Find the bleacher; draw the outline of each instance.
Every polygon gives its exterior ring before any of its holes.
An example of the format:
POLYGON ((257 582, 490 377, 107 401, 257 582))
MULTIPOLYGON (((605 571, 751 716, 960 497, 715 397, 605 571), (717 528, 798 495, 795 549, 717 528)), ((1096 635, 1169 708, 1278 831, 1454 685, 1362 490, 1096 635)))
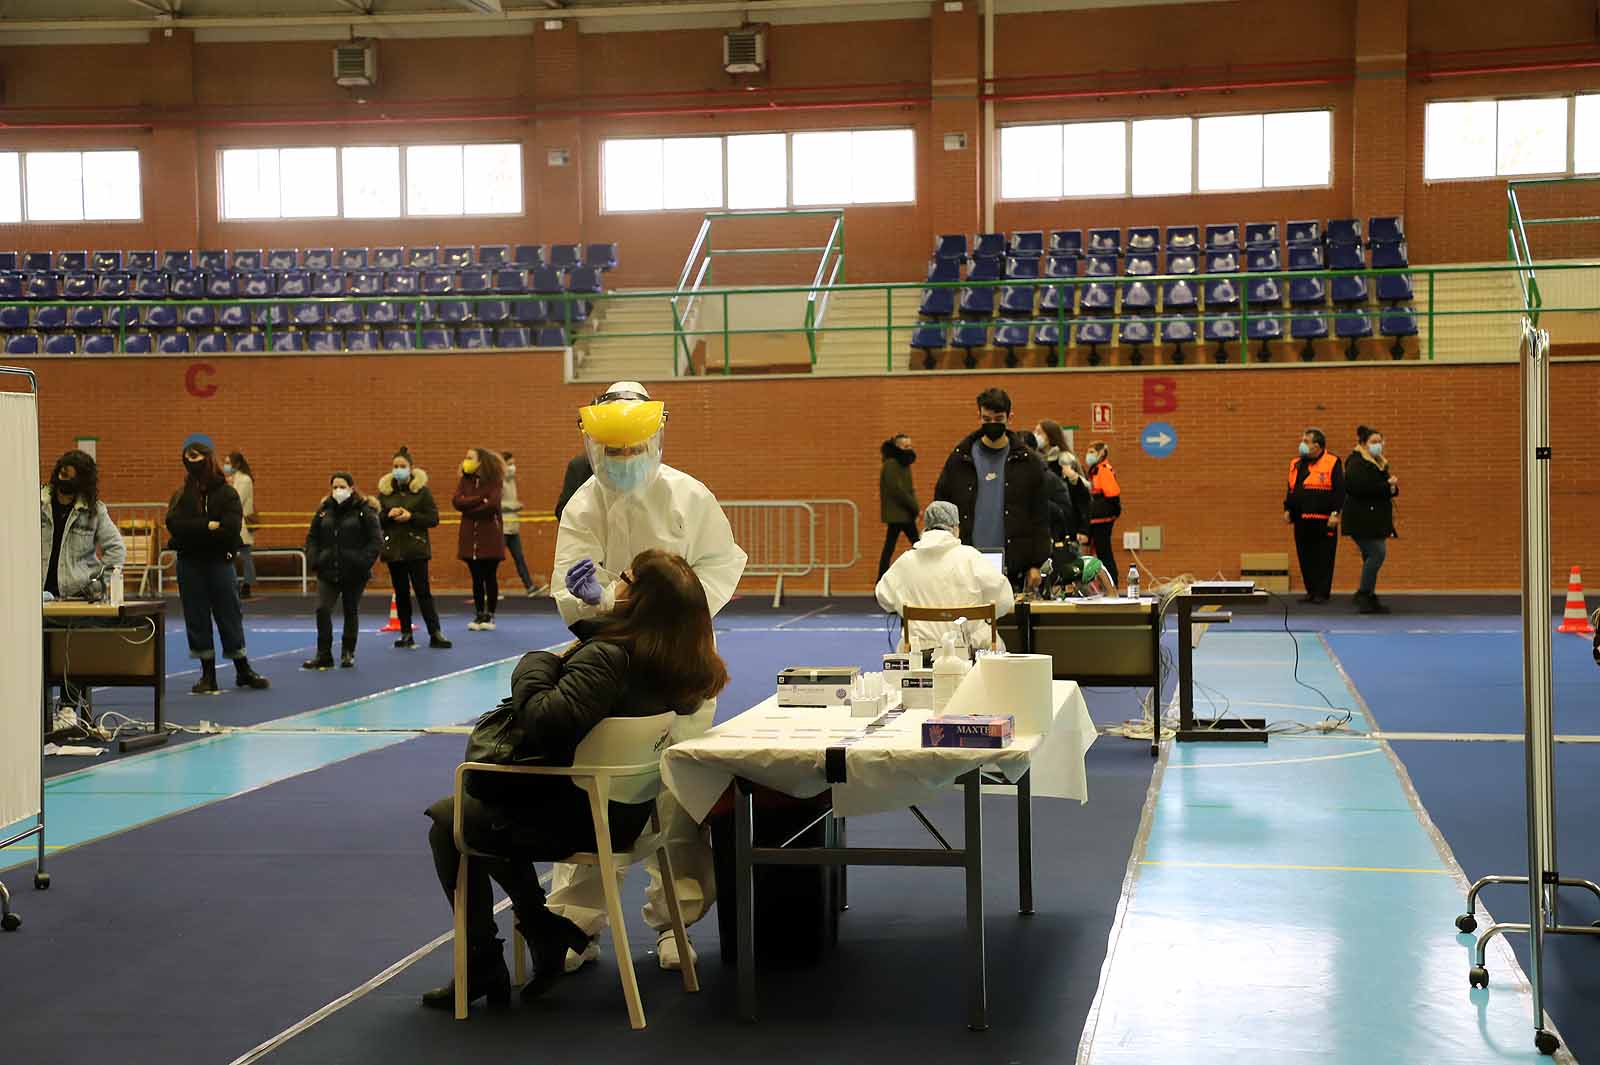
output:
POLYGON ((1253 361, 1270 361, 1274 344, 1289 344, 1304 361, 1316 359, 1318 344, 1333 344, 1349 360, 1360 358, 1362 341, 1383 337, 1393 359, 1407 355, 1406 339, 1419 335, 1410 274, 1295 277, 1296 272, 1399 270, 1409 266, 1403 223, 1399 217, 1372 217, 1364 233, 1359 219, 1213 224, 1113 228, 1040 230, 938 237, 926 280, 956 287, 925 289, 910 344, 925 369, 934 369, 942 352, 959 351, 964 366, 975 367, 979 350, 1004 350, 1006 366, 1016 366, 1027 349, 1043 350, 1046 365, 1059 365, 1064 349, 1084 350, 1087 365, 1101 365, 1108 349, 1122 348, 1130 365, 1143 365, 1147 349, 1161 346, 1170 362, 1181 365, 1204 344, 1217 364, 1235 360, 1243 343, 1253 361), (1234 275, 1280 272, 1286 276, 1243 279, 1234 275))
POLYGON ((618 265, 615 243, 414 247, 186 251, 0 252, 0 333, 6 354, 337 352, 563 347, 592 311, 592 297, 604 292, 604 274, 618 265))

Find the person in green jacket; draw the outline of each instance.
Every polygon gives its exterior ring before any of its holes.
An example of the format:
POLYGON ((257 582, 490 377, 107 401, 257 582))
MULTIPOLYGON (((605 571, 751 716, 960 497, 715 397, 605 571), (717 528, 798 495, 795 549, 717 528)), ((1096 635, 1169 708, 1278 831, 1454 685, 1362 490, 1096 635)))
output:
POLYGON ((919 540, 915 522, 920 509, 910 469, 917 457, 909 434, 900 433, 881 444, 883 462, 880 474, 880 497, 881 519, 887 528, 884 546, 879 560, 878 575, 880 581, 891 564, 899 536, 903 533, 912 546, 919 540))
POLYGON ((444 635, 430 587, 429 568, 431 553, 429 529, 439 525, 439 513, 424 470, 414 466, 408 449, 402 445, 392 457, 392 470, 378 481, 378 515, 383 537, 381 556, 390 573, 401 631, 393 646, 404 649, 414 648, 412 601, 413 592, 430 636, 429 647, 447 650, 454 645, 444 635))

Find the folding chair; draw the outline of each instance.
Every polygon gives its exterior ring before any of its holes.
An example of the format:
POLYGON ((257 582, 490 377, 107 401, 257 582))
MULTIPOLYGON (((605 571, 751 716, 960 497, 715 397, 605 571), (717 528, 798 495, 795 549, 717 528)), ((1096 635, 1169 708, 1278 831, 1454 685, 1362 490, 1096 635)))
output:
MULTIPOLYGON (((676 714, 665 713, 643 718, 608 718, 598 725, 579 743, 570 767, 513 766, 468 762, 458 765, 455 780, 454 840, 461 856, 453 905, 455 915, 453 960, 456 992, 455 1017, 462 1020, 468 1017, 466 918, 467 863, 469 855, 493 856, 470 848, 464 838, 462 818, 465 779, 468 773, 498 773, 566 777, 587 794, 598 850, 563 857, 566 863, 598 866, 604 891, 616 959, 632 1028, 644 1029, 646 1022, 625 926, 620 890, 625 871, 654 853, 658 859, 664 895, 678 949, 686 991, 698 992, 699 984, 675 888, 675 878, 656 811, 652 806, 650 827, 624 855, 612 850, 609 816, 609 801, 653 804, 662 787, 660 757, 676 714)), ((516 983, 525 983, 525 950, 519 929, 512 935, 516 983)))
POLYGON ((913 621, 930 622, 953 622, 961 618, 971 621, 983 621, 989 624, 991 631, 991 650, 998 649, 998 637, 996 631, 996 609, 993 603, 963 607, 923 607, 907 605, 902 608, 902 638, 909 650, 909 623, 913 621))

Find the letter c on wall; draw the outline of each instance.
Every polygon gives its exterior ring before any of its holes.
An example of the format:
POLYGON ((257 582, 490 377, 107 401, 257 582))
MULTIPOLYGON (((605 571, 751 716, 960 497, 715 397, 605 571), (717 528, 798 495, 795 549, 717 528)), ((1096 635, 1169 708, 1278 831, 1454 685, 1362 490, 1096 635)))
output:
POLYGON ((185 373, 185 388, 189 395, 202 399, 210 398, 216 394, 219 387, 204 380, 215 375, 215 367, 209 363, 199 362, 190 364, 185 373))

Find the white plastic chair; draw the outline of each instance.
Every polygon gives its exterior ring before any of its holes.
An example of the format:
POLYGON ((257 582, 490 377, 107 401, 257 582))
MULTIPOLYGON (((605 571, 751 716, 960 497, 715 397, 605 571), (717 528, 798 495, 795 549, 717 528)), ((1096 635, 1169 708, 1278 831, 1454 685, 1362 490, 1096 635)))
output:
MULTIPOLYGON (((657 854, 664 893, 687 992, 699 992, 699 983, 675 888, 675 879, 656 811, 652 808, 649 829, 636 840, 631 851, 619 855, 612 850, 609 810, 611 800, 631 804, 654 801, 661 789, 660 758, 676 715, 670 712, 643 718, 612 717, 601 722, 578 744, 571 767, 508 766, 474 762, 460 763, 455 775, 454 840, 461 855, 454 900, 455 927, 453 956, 456 1019, 468 1017, 467 982, 466 895, 468 855, 485 855, 468 847, 463 836, 462 815, 465 776, 477 772, 567 777, 587 794, 598 851, 568 855, 563 862, 599 866, 616 959, 632 1028, 644 1029, 646 1022, 626 932, 619 888, 627 868, 657 854)), ((513 936, 516 984, 525 982, 525 947, 519 930, 513 936)))

